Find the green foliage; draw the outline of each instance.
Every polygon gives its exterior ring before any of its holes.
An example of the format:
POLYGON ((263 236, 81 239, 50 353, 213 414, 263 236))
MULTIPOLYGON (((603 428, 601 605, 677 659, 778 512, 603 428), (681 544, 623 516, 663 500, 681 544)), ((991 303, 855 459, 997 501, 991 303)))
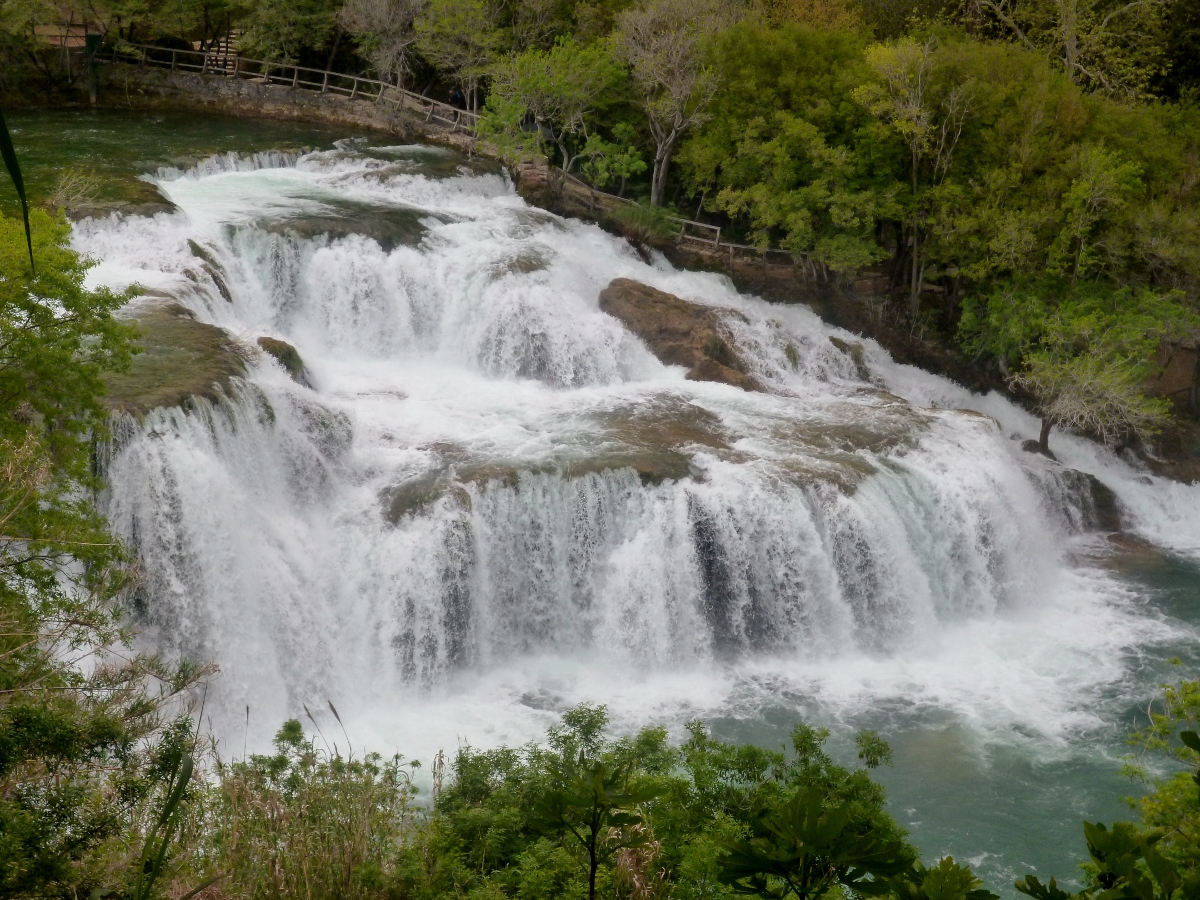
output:
POLYGON ((1 113, 0 116, 0 153, 20 201, 31 270, 35 269, 32 246, 32 239, 28 205, 21 171, 6 123, 1 113))
POLYGON ((133 636, 124 628, 116 601, 129 582, 125 554, 91 504, 93 442, 104 433, 103 372, 128 364, 131 332, 113 314, 128 297, 83 287, 91 263, 69 250, 67 224, 35 209, 30 217, 37 273, 25 265, 25 230, 14 220, 0 217, 0 471, 0 893, 14 897, 60 897, 101 888, 142 898, 166 859, 182 781, 159 762, 167 757, 177 760, 186 729, 163 729, 170 707, 204 672, 189 665, 170 668, 157 659, 129 653, 133 636), (141 813, 151 808, 163 810, 151 854, 134 856, 110 872, 100 860, 135 827, 141 813))
POLYGON ((327 44, 335 29, 335 15, 342 4, 337 0, 289 0, 282 2, 275 0, 242 0, 242 33, 237 45, 251 57, 290 63, 297 62, 302 48, 319 48, 327 44))
POLYGON ((817 786, 794 790, 791 794, 758 809, 751 820, 749 837, 731 842, 719 876, 733 886, 736 892, 781 900, 792 894, 799 900, 823 897, 840 885, 864 896, 877 896, 888 892, 891 880, 908 870, 915 861, 915 853, 897 837, 877 833, 870 820, 860 820, 852 800, 832 800, 817 786))
POLYGON ((594 115, 622 85, 623 73, 618 67, 608 46, 600 41, 586 47, 568 39, 559 39, 550 50, 529 49, 496 68, 480 135, 495 143, 506 159, 541 155, 547 142, 557 148, 561 170, 569 173, 581 157, 595 158, 606 155, 619 155, 621 151, 604 142, 592 129, 594 115))
POLYGON ((645 203, 625 203, 612 211, 611 219, 622 235, 637 247, 653 246, 667 241, 673 237, 679 228, 670 220, 668 213, 660 207, 645 203))
POLYGON ((1130 735, 1130 744, 1139 750, 1139 756, 1126 765, 1125 773, 1148 783, 1154 788, 1136 803, 1142 814, 1142 823, 1118 822, 1111 825, 1084 822, 1083 829, 1090 860, 1085 866, 1087 882, 1082 890, 1074 894, 1059 888, 1054 878, 1044 885, 1032 874, 1016 882, 1017 890, 1039 900, 1191 900, 1200 896, 1200 737, 1195 729, 1200 720, 1200 681, 1184 680, 1162 686, 1162 702, 1151 706, 1149 724, 1130 735), (1144 754, 1161 755, 1187 769, 1155 780, 1141 761, 1144 754))
POLYGON ((1171 412, 1166 401, 1145 396, 1144 386, 1151 375, 1160 340, 1180 337, 1200 329, 1200 318, 1182 305, 1180 293, 1161 295, 1147 289, 1109 291, 1098 285, 1075 286, 1046 280, 1020 287, 1008 286, 980 304, 968 299, 960 327, 964 343, 973 352, 988 352, 1007 358, 1016 366, 1010 381, 1036 398, 1047 426, 1061 425, 1092 433, 1110 445, 1135 436, 1145 441, 1160 428, 1171 412), (1049 303, 1045 297, 1062 297, 1049 303))
POLYGON ((582 170, 587 179, 598 188, 620 185, 619 195, 623 196, 627 181, 645 172, 647 165, 637 147, 637 132, 629 123, 619 122, 612 127, 612 141, 606 141, 597 133, 590 134, 580 155, 583 159, 582 170))
POLYGON ((983 888, 982 883, 969 868, 956 863, 952 857, 946 857, 933 866, 927 867, 918 862, 913 867, 911 871, 892 883, 893 893, 897 900, 999 900, 998 896, 983 888))
MULTIPOLYGON (((727 900, 759 872, 752 861, 734 874, 729 848, 750 848, 751 858, 776 839, 771 827, 791 828, 797 803, 815 814, 796 827, 820 830, 821 852, 836 859, 835 876, 823 884, 867 883, 853 859, 877 876, 918 878, 914 851, 884 809, 884 793, 862 767, 852 771, 837 764, 824 750, 827 732, 798 725, 789 752, 723 743, 712 738, 701 724, 693 722, 683 745, 671 746, 663 729, 648 728, 628 739, 606 736, 604 708, 581 706, 567 712, 562 725, 550 729, 545 746, 477 751, 464 746, 455 760, 453 781, 439 795, 432 816, 418 828, 412 842, 400 850, 392 891, 401 898, 432 898, 446 896, 549 898, 597 895, 621 898, 679 897, 683 900, 727 900)), ((877 735, 865 733, 858 742, 863 763, 884 762, 890 751, 877 735)), ((763 876, 772 891, 780 884, 769 872, 763 876)), ((796 849, 794 843, 778 849, 785 856, 796 849)), ((952 900, 987 900, 973 895, 952 900)))
POLYGON ((486 0, 432 0, 414 22, 417 46, 426 59, 436 67, 452 74, 465 89, 469 108, 476 109, 479 105, 478 91, 481 79, 487 75, 502 48, 504 35, 499 31, 495 7, 486 0))

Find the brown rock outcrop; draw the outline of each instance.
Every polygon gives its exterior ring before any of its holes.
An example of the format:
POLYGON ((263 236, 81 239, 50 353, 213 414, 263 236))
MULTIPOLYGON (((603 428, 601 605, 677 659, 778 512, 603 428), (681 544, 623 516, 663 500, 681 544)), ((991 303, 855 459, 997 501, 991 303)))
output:
POLYGON ((746 371, 741 359, 721 334, 721 317, 740 314, 733 310, 723 310, 690 302, 629 279, 614 279, 600 294, 600 309, 618 319, 644 342, 663 363, 686 367, 688 380, 721 382, 751 391, 765 390, 746 371))

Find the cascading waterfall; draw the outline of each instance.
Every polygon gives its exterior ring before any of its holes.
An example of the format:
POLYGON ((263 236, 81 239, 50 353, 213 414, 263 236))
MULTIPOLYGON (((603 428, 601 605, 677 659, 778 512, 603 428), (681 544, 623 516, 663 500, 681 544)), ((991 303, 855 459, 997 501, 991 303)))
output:
MULTIPOLYGON (((1162 637, 1172 626, 1141 614, 1106 574, 1072 559, 1086 524, 1086 499, 1068 472, 1020 450, 1009 434, 1031 432, 1030 418, 998 397, 975 397, 944 380, 893 363, 877 345, 866 343, 869 381, 828 336, 854 340, 801 307, 776 307, 738 294, 726 278, 647 264, 619 239, 525 206, 503 176, 434 148, 341 146, 338 151, 215 158, 189 171, 160 171, 158 181, 179 214, 80 223, 75 243, 101 260, 92 278, 118 288, 136 281, 244 340, 267 334, 294 343, 307 367, 308 387, 263 356, 226 400, 158 410, 128 427, 108 466, 107 515, 142 560, 138 617, 158 648, 218 661, 223 671, 207 700, 218 734, 241 736, 245 706, 254 709, 252 742, 261 746, 282 718, 331 698, 370 735, 426 755, 479 727, 498 741, 531 738, 557 710, 579 699, 608 700, 619 723, 751 708, 754 691, 792 692, 842 708, 889 696, 954 711, 982 727, 1057 734, 1095 722, 1082 700, 1120 678, 1125 648, 1162 637), (629 277, 695 302, 731 309, 729 335, 769 394, 686 380, 598 306, 598 293, 615 277, 629 277)), ((1060 457, 1115 489, 1132 529, 1185 550, 1200 545, 1200 528, 1186 511, 1198 489, 1165 484, 1081 441, 1059 435, 1060 457)))

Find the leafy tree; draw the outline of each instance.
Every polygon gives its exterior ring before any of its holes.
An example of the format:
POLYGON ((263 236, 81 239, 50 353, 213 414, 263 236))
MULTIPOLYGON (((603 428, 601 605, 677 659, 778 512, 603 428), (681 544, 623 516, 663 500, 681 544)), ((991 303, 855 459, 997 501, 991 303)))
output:
POLYGON ((935 865, 927 867, 919 862, 915 863, 910 871, 891 881, 892 891, 897 900, 999 900, 998 896, 983 888, 981 880, 967 867, 956 863, 952 857, 945 857, 935 865))
POLYGON ((260 58, 288 63, 297 63, 302 49, 325 47, 333 36, 337 23, 336 14, 340 5, 339 0, 242 0, 241 13, 239 20, 243 30, 237 44, 241 50, 260 58))
POLYGON ((590 135, 588 141, 580 155, 583 160, 582 170, 590 182, 600 189, 615 185, 619 196, 624 196, 627 181, 646 171, 647 166, 636 144, 636 129, 627 123, 619 122, 612 127, 612 141, 606 141, 598 135, 590 135))
POLYGON ((704 44, 708 38, 733 22, 740 13, 740 5, 719 0, 642 0, 638 5, 622 14, 619 20, 619 44, 631 71, 631 76, 655 144, 650 201, 658 206, 664 202, 669 164, 680 136, 704 121, 718 85, 717 75, 704 60, 704 44))
POLYGON ((1200 738, 1196 735, 1200 724, 1200 680, 1181 680, 1175 683, 1161 685, 1162 698, 1150 706, 1148 725, 1130 735, 1130 743, 1138 753, 1126 763, 1125 773, 1147 785, 1151 790, 1134 803, 1147 827, 1158 830, 1163 836, 1156 844, 1156 850, 1189 877, 1200 876, 1200 753, 1200 738), (1164 757, 1180 767, 1178 771, 1159 777, 1153 777, 1144 762, 1147 756, 1164 757))
POLYGON ((896 217, 895 190, 876 139, 863 133, 873 125, 865 111, 852 100, 852 90, 869 76, 863 62, 863 40, 855 35, 788 24, 773 29, 747 21, 714 38, 709 56, 714 69, 722 74, 722 86, 711 107, 711 119, 684 143, 679 159, 690 189, 707 200, 707 207, 748 223, 750 241, 762 247, 776 245, 814 258, 839 271, 848 270, 888 257, 875 235, 879 222, 896 217))
POLYGON ((864 27, 864 22, 861 12, 856 5, 845 0, 766 0, 761 4, 767 19, 772 24, 796 23, 819 29, 858 31, 864 27))
POLYGON ((411 66, 411 50, 416 40, 414 22, 427 4, 427 0, 348 0, 338 14, 340 25, 356 38, 359 48, 380 78, 403 87, 404 78, 411 66))
POLYGON ((415 21, 418 49, 427 60, 439 68, 451 72, 465 91, 469 108, 479 108, 479 86, 502 48, 503 36, 498 27, 499 10, 488 0, 431 0, 415 21))
POLYGON ((1039 449, 1047 453, 1050 430, 1056 425, 1081 429, 1112 445, 1131 438, 1147 441, 1170 416, 1167 401, 1145 397, 1144 386, 1153 367, 1156 350, 1161 339, 1182 336, 1200 327, 1200 320, 1179 303, 1180 294, 1162 296, 1148 290, 1107 292, 1093 288, 1073 294, 1053 305, 1042 299, 1057 292, 1054 283, 1046 282, 1022 288, 1009 287, 989 298, 984 315, 974 303, 969 301, 961 326, 968 347, 1018 361, 1009 382, 1036 397, 1042 416, 1039 449))
POLYGON ((574 838, 588 855, 588 899, 595 900, 597 872, 603 859, 619 851, 645 842, 644 819, 637 807, 653 798, 657 792, 650 786, 631 786, 633 760, 617 763, 590 754, 582 746, 576 756, 565 753, 547 764, 548 784, 539 798, 538 813, 542 826, 551 831, 564 830, 574 838))
POLYGON ((68 248, 69 225, 35 208, 30 217, 36 273, 29 269, 24 228, 12 219, 0 217, 0 836, 0 892, 13 897, 55 896, 107 885, 87 861, 100 845, 128 827, 135 809, 168 781, 167 772, 154 768, 155 741, 172 706, 205 671, 186 664, 172 668, 153 657, 128 653, 133 637, 122 621, 117 601, 130 580, 125 553, 91 503, 93 441, 104 434, 103 373, 128 364, 132 331, 113 316, 128 296, 84 288, 84 277, 92 264, 68 248))
POLYGON ((908 870, 915 861, 912 850, 896 837, 879 835, 855 822, 855 809, 851 800, 830 801, 818 786, 795 790, 780 801, 760 808, 750 822, 750 837, 731 842, 720 876, 740 893, 781 900, 793 894, 798 900, 814 900, 841 886, 863 896, 878 896, 889 892, 889 880, 908 870))
POLYGON ((623 77, 607 46, 600 42, 584 47, 569 39, 560 39, 549 51, 529 49, 495 70, 482 135, 517 149, 516 155, 531 155, 541 150, 545 140, 551 142, 558 152, 562 172, 570 172, 581 158, 601 156, 608 148, 597 133, 590 132, 589 123, 598 105, 619 88, 623 77), (527 119, 532 119, 532 129, 526 126, 527 119))
POLYGON ((1044 52, 1056 59, 1073 82, 1114 95, 1134 97, 1144 95, 1164 67, 1165 25, 1170 0, 998 0, 977 0, 978 7, 1010 37, 1030 49, 1044 52))
POLYGON ((943 191, 973 98, 974 90, 970 80, 947 84, 935 78, 938 59, 936 40, 931 38, 922 43, 909 39, 868 47, 865 60, 877 77, 877 81, 862 86, 855 93, 856 99, 875 115, 892 127, 907 147, 909 159, 906 233, 901 243, 909 247, 908 274, 908 308, 910 317, 915 319, 919 312, 927 265, 930 223, 943 191))

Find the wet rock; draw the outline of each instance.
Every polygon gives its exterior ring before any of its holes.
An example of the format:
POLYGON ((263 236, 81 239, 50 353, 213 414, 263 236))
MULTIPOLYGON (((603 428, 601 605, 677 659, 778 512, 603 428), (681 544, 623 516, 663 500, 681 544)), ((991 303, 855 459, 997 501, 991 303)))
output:
POLYGON ((62 210, 73 223, 88 218, 106 218, 114 214, 122 218, 129 216, 151 217, 159 213, 171 214, 178 211, 178 207, 164 195, 156 186, 138 179, 123 185, 126 196, 122 199, 104 200, 96 199, 80 202, 62 210))
POLYGON ((722 318, 740 314, 733 310, 718 309, 690 302, 632 280, 620 278, 612 281, 600 294, 600 308, 620 321, 642 340, 663 363, 686 367, 689 380, 721 382, 750 391, 763 391, 763 387, 747 373, 742 361, 723 336, 722 318))
POLYGON ((829 341, 837 349, 850 357, 856 368, 857 375, 864 380, 870 380, 871 374, 865 362, 865 353, 863 345, 858 342, 849 342, 834 336, 830 336, 829 341))
POLYGON ((228 287, 223 268, 217 260, 214 254, 193 240, 188 238, 187 243, 193 255, 201 260, 201 267, 213 282, 223 299, 227 302, 232 303, 232 295, 228 287))
POLYGON ((1087 519, 1088 523, 1095 531, 1120 532, 1122 528, 1122 518, 1120 506, 1115 493, 1093 475, 1083 473, 1089 492, 1090 506, 1087 519))
POLYGON ((294 346, 282 340, 270 337, 264 336, 257 339, 257 345, 266 353, 278 361, 288 373, 292 380, 301 385, 309 388, 313 387, 302 358, 294 346))
POLYGON ((1115 493, 1106 485, 1091 474, 1068 468, 1061 468, 1060 475, 1081 514, 1081 525, 1085 531, 1096 532, 1120 532, 1122 528, 1122 515, 1120 505, 1115 493))
POLYGON ((141 333, 136 343, 143 351, 134 357, 130 372, 109 374, 105 378, 108 390, 105 402, 110 409, 140 416, 155 408, 178 405, 194 397, 215 399, 227 393, 231 379, 244 374, 246 366, 242 353, 233 337, 220 328, 197 321, 187 308, 166 298, 152 297, 123 312, 136 323, 141 333))
POLYGON ((282 220, 261 222, 259 226, 272 233, 291 234, 308 239, 320 236, 335 238, 353 235, 360 235, 374 240, 388 254, 399 246, 417 246, 428 231, 422 220, 432 215, 421 210, 401 207, 383 208, 377 206, 346 201, 335 206, 331 205, 327 213, 292 216, 282 220))
POLYGON ((1042 450, 1040 443, 1036 440, 1029 439, 1022 442, 1021 447, 1024 452, 1043 455, 1052 460, 1057 462, 1057 458, 1049 448, 1042 450))

